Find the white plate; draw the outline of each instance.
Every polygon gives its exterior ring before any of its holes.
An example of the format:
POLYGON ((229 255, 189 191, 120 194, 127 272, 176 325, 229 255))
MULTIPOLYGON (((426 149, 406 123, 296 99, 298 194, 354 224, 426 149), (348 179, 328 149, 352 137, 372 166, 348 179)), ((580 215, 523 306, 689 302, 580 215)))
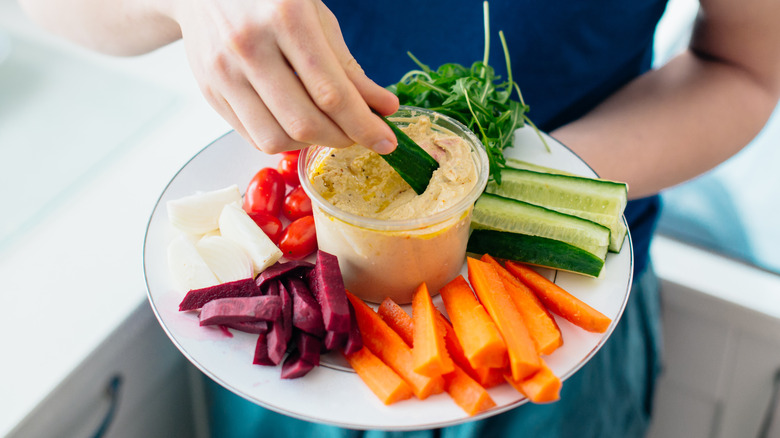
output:
MULTIPOLYGON (((180 313, 177 307, 184 294, 175 289, 166 262, 167 244, 175 232, 169 224, 165 207, 166 202, 199 191, 214 190, 236 183, 243 189, 259 168, 276 165, 278 157, 266 155, 254 149, 234 131, 218 139, 193 157, 173 178, 162 194, 150 218, 144 245, 144 267, 150 303, 161 325, 176 346, 195 366, 224 387, 254 403, 290 416, 310 421, 357 429, 405 430, 441 427, 490 416, 518 407, 528 401, 506 383, 489 390, 498 407, 473 417, 467 416, 445 392, 422 401, 413 399, 386 406, 380 402, 356 374, 341 367, 343 359, 339 357, 324 357, 325 365, 316 368, 303 378, 292 380, 280 380, 280 368, 252 365, 256 336, 232 331, 232 336, 217 328, 200 327, 193 312, 180 313)), ((586 363, 606 341, 623 312, 632 282, 633 254, 629 235, 620 253, 609 253, 603 274, 596 279, 570 273, 546 271, 556 283, 614 320, 606 334, 587 333, 558 317, 558 322, 563 333, 564 345, 546 359, 553 371, 564 381, 586 363)), ((547 153, 534 131, 522 129, 516 137, 516 146, 507 150, 507 156, 587 176, 595 176, 594 172, 571 151, 551 138, 545 137, 553 152, 547 153)), ((441 306, 439 297, 434 301, 441 306)))

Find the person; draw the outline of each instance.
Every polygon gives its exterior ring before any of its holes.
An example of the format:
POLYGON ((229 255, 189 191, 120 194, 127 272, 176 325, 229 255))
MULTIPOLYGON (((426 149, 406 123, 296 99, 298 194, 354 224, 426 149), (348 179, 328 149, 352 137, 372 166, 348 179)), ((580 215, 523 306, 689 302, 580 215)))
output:
MULTIPOLYGON (((441 429, 408 432, 408 436, 437 436, 636 437, 645 435, 652 410, 653 385, 660 366, 660 317, 658 291, 649 257, 649 247, 660 205, 659 192, 711 169, 741 149, 761 130, 777 103, 780 92, 780 26, 780 3, 766 0, 702 0, 688 49, 658 69, 651 69, 653 34, 665 7, 665 0, 611 0, 534 2, 513 0, 491 0, 491 29, 502 29, 507 37, 514 73, 535 123, 577 153, 602 177, 629 183, 631 200, 626 210, 635 254, 634 286, 623 317, 607 343, 591 361, 564 383, 560 401, 549 405, 526 405, 490 418, 441 429)), ((299 0, 213 0, 177 1, 21 0, 25 10, 46 28, 89 48, 116 55, 139 55, 182 38, 192 70, 206 99, 252 146, 269 153, 298 149, 312 143, 343 147, 357 143, 386 154, 397 144, 391 132, 372 111, 391 115, 399 101, 384 88, 415 67, 404 54, 409 51, 431 67, 450 62, 468 65, 482 58, 482 2, 462 0, 395 1, 299 0)), ((254 405, 213 384, 208 385, 213 436, 392 436, 384 431, 354 431, 292 419, 254 405)), ((501 62, 490 62, 505 76, 501 62)), ((490 53, 502 53, 496 44, 490 53)))

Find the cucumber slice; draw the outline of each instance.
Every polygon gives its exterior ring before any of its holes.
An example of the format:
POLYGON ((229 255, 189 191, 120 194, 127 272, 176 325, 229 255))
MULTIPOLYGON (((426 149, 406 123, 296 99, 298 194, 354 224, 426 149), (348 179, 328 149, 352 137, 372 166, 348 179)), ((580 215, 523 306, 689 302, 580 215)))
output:
POLYGON ((560 169, 552 168, 529 162, 515 158, 509 157, 506 158, 507 166, 512 168, 529 170, 546 173, 573 176, 577 176, 577 174, 565 171, 560 169))
MULTIPOLYGON (((601 259, 605 259, 609 242, 610 233, 609 229, 599 224, 574 216, 565 214, 536 205, 487 193, 483 193, 475 204, 472 217, 472 229, 487 229, 536 236, 563 242, 588 252, 601 259)), ((552 258, 557 255, 551 254, 552 258)))
POLYGON ((620 251, 627 232, 622 216, 627 202, 627 184, 602 179, 550 173, 528 169, 506 168, 502 170, 502 181, 500 185, 492 181, 487 184, 486 192, 542 206, 546 208, 592 221, 609 228, 611 234, 610 239, 609 250, 616 252, 620 251))
POLYGON ((604 260, 586 251, 564 242, 543 237, 485 229, 477 229, 472 232, 467 245, 467 251, 476 254, 489 254, 497 258, 520 261, 527 263, 586 275, 594 277, 598 277, 604 265, 604 260))
POLYGON ((381 156, 413 189, 419 196, 426 190, 434 171, 439 168, 439 163, 427 152, 418 145, 393 123, 380 115, 380 117, 393 131, 398 141, 398 147, 392 152, 381 156))

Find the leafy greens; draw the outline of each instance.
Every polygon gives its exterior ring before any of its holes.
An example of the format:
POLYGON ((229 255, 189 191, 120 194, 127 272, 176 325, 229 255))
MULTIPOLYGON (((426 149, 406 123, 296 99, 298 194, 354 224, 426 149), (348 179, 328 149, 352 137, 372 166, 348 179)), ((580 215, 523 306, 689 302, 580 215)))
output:
POLYGON ((434 70, 421 62, 410 52, 406 52, 419 68, 406 73, 399 82, 387 88, 399 97, 400 104, 427 108, 449 116, 461 122, 480 137, 488 156, 491 176, 499 185, 501 181, 500 169, 507 165, 503 150, 512 146, 515 130, 528 124, 538 131, 527 115, 529 108, 524 102, 519 87, 512 77, 510 58, 503 31, 499 32, 506 62, 508 77, 506 81, 499 83, 500 78, 488 63, 490 41, 489 18, 487 1, 484 5, 485 48, 483 60, 475 62, 468 68, 456 63, 446 63, 434 70), (517 99, 511 99, 516 90, 517 99))

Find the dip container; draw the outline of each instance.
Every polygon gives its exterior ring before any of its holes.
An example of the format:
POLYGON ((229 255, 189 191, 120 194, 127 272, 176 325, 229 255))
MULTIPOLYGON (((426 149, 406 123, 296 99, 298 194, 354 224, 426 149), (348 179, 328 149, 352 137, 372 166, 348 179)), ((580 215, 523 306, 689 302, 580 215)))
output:
POLYGON ((388 220, 359 216, 337 208, 320 195, 313 187, 310 176, 317 168, 319 162, 331 148, 315 145, 301 151, 298 168, 302 187, 311 200, 319 249, 337 256, 347 290, 364 300, 378 303, 388 296, 401 305, 410 303, 415 289, 424 281, 431 295, 436 295, 440 288, 457 276, 463 268, 473 206, 486 185, 489 173, 488 159, 483 145, 471 131, 459 122, 447 116, 422 108, 401 106, 399 111, 387 118, 400 127, 405 127, 422 116, 428 116, 432 123, 432 129, 461 137, 470 148, 469 158, 474 162, 477 178, 474 187, 461 199, 447 209, 426 217, 401 220, 388 220))

